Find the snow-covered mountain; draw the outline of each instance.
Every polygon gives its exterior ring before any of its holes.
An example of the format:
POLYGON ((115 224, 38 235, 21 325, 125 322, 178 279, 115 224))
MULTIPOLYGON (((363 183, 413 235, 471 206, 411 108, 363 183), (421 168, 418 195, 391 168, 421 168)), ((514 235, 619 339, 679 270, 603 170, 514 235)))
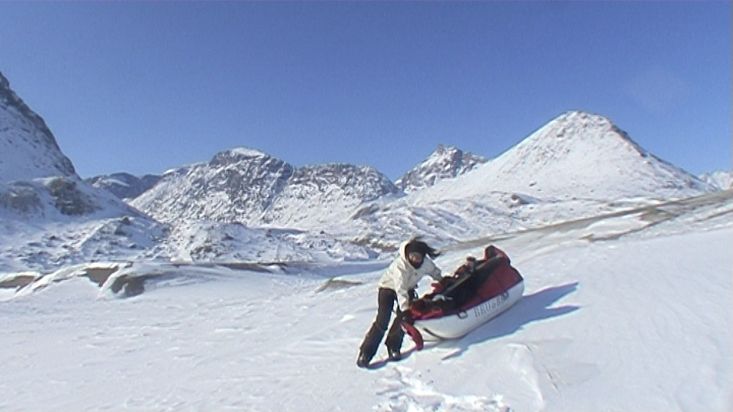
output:
POLYGON ((610 201, 627 198, 642 197, 665 199, 695 196, 714 190, 711 186, 683 170, 655 156, 635 143, 626 133, 604 117, 588 113, 575 111, 562 114, 495 159, 450 182, 441 182, 432 187, 415 194, 415 202, 422 202, 466 198, 492 192, 519 193, 546 199, 592 199, 610 201))
POLYGON ((722 190, 726 190, 733 189, 733 171, 714 171, 716 172, 706 173, 701 176, 700 175, 700 179, 713 186, 722 190))
POLYGON ((389 179, 375 169, 344 164, 329 164, 298 168, 260 151, 243 148, 238 148, 218 153, 209 163, 200 163, 174 170, 164 174, 160 182, 132 202, 134 206, 163 222, 176 222, 204 220, 260 226, 303 228, 316 228, 327 222, 344 219, 361 204, 399 191, 389 179))
POLYGON ((439 145, 435 151, 422 162, 406 173, 401 178, 396 181, 395 185, 407 193, 431 186, 441 180, 456 177, 472 170, 487 161, 484 157, 473 154, 469 152, 465 152, 453 146, 447 146, 439 145))
POLYGON ((29 108, 16 94, 10 87, 9 81, 0 73, 0 182, 8 182, 16 180, 27 180, 52 176, 60 176, 77 177, 72 163, 61 151, 53 135, 42 118, 29 108))
POLYGON ((161 176, 155 175, 145 175, 141 177, 135 176, 131 174, 122 172, 109 175, 96 176, 85 180, 88 183, 95 187, 108 190, 120 199, 134 199, 155 185, 161 178, 161 176))

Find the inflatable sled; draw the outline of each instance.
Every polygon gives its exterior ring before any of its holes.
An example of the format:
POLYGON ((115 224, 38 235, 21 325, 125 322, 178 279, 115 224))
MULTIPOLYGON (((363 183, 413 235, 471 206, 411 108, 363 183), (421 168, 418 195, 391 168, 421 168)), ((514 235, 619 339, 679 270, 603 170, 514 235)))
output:
POLYGON ((470 257, 452 276, 445 277, 439 282, 433 284, 434 291, 411 303, 409 314, 413 321, 412 325, 405 325, 406 330, 417 344, 418 348, 422 347, 423 338, 432 340, 443 339, 454 339, 462 337, 501 313, 510 307, 520 299, 524 290, 523 278, 516 269, 511 266, 509 257, 501 250, 493 246, 488 246, 484 251, 484 258, 479 260, 470 257))

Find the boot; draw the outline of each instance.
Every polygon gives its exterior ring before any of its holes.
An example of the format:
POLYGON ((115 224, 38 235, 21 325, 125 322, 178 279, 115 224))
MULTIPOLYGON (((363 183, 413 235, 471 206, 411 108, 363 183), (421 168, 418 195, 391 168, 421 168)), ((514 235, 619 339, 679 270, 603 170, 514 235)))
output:
POLYGON ((357 360, 357 366, 361 368, 367 368, 371 359, 365 354, 361 351, 360 353, 357 360))
POLYGON ((398 361, 402 359, 402 357, 400 349, 388 348, 388 356, 390 361, 398 361))

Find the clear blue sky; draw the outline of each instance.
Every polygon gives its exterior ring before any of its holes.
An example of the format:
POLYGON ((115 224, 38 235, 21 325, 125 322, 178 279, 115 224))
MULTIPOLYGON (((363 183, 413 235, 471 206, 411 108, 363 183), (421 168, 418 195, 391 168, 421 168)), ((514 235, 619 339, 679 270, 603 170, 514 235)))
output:
POLYGON ((674 2, 366 3, 108 2, 14 3, 0 2, 0 68, 16 92, 45 120, 82 177, 121 171, 137 174, 158 173, 188 163, 209 160, 216 152, 241 145, 259 149, 296 165, 342 162, 373 166, 395 179, 429 154, 441 142, 489 157, 497 156, 559 114, 569 110, 583 110, 607 116, 649 151, 693 173, 732 168, 731 2, 674 2))

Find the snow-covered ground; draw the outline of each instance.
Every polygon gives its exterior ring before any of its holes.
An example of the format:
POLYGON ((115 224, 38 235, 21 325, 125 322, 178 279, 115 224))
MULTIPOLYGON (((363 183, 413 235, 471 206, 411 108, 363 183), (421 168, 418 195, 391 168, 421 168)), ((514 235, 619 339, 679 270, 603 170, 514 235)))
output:
POLYGON ((278 267, 234 267, 182 265, 140 261, 124 264, 107 279, 89 276, 115 270, 115 264, 95 264, 97 273, 81 264, 38 279, 22 290, 2 289, 0 307, 0 410, 133 410, 364 411, 729 411, 733 405, 733 275, 733 204, 728 193, 704 201, 684 202, 632 213, 612 215, 456 245, 436 261, 446 272, 456 268, 468 254, 479 254, 484 243, 491 241, 507 251, 526 280, 525 298, 507 312, 462 339, 427 345, 422 352, 412 352, 413 343, 405 341, 406 360, 384 364, 385 348, 380 348, 375 369, 365 370, 355 367, 357 348, 376 311, 376 282, 388 260, 325 266, 313 263, 278 267), (132 297, 122 298, 122 290, 114 292, 115 279, 131 279, 146 275, 145 290, 129 285, 132 297))

